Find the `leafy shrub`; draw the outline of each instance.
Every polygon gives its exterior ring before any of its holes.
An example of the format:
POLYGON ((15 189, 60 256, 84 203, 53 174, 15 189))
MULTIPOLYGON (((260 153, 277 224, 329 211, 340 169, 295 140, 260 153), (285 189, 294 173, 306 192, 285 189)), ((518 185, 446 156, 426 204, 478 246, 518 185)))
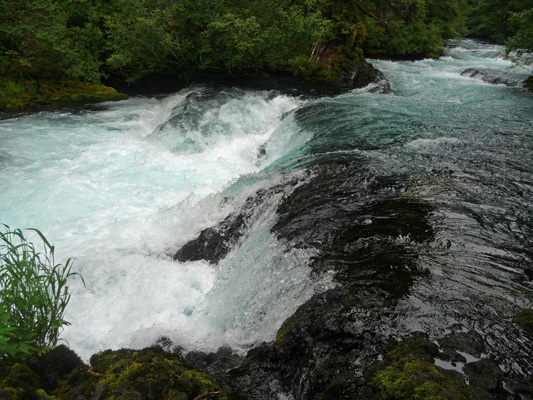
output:
POLYGON ((35 229, 30 229, 37 233, 43 242, 44 253, 37 252, 33 244, 27 241, 20 229, 10 230, 9 226, 3 225, 7 230, 0 233, 0 358, 8 356, 19 359, 23 359, 35 353, 41 354, 49 350, 56 345, 63 326, 70 325, 64 318, 65 310, 70 298, 67 283, 68 278, 78 274, 71 271, 73 259, 68 259, 65 264, 55 264, 54 255, 54 248, 47 240, 41 232, 35 229))

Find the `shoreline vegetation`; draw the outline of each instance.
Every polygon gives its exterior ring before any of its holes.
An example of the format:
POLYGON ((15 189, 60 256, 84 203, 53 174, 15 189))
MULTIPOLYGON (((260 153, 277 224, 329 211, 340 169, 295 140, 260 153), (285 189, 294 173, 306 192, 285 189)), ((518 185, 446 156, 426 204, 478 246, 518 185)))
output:
POLYGON ((237 80, 250 76, 265 76, 288 75, 296 82, 311 82, 321 87, 350 89, 351 82, 342 82, 347 70, 352 69, 368 57, 383 57, 401 59, 437 58, 442 53, 444 40, 470 35, 508 45, 508 49, 533 50, 533 8, 526 0, 452 0, 445 2, 434 0, 293 0, 288 2, 276 0, 231 1, 227 0, 176 1, 158 0, 120 0, 111 2, 103 0, 19 0, 1 2, 0 10, 0 111, 30 111, 102 101, 124 99, 127 95, 114 91, 137 93, 162 77, 169 84, 167 89, 187 86, 193 82, 237 80))

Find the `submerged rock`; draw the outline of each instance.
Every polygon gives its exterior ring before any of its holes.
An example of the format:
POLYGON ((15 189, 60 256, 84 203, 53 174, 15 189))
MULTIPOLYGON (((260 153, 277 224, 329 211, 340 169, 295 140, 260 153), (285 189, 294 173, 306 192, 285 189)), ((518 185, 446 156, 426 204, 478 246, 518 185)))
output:
POLYGON ((468 68, 461 73, 461 75, 479 79, 483 80, 485 82, 493 84, 505 84, 503 85, 514 87, 523 85, 523 80, 509 75, 504 72, 497 70, 468 68))
POLYGON ((533 92, 533 75, 530 75, 524 82, 524 86, 528 91, 533 92))
POLYGON ((370 382, 365 376, 376 362, 376 356, 385 354, 393 320, 397 318, 396 301, 408 293, 417 278, 426 273, 418 268, 416 248, 432 237, 432 231, 425 218, 432 208, 426 204, 404 198, 402 194, 402 184, 375 177, 356 162, 333 162, 315 167, 310 180, 297 188, 279 204, 277 212, 278 218, 272 231, 290 247, 305 248, 312 247, 316 253, 310 263, 313 274, 331 274, 337 286, 314 296, 284 322, 274 343, 265 345, 251 352, 242 366, 230 372, 235 390, 252 399, 262 399, 275 387, 296 399, 328 398, 367 398, 370 382), (262 385, 250 387, 249 382, 260 381, 262 385), (372 199, 382 198, 377 204, 372 199))

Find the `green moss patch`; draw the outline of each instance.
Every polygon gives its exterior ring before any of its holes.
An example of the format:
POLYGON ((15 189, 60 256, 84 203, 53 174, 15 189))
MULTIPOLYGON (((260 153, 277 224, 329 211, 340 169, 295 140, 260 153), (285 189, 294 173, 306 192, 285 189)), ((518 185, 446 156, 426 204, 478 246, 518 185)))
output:
POLYGON ((384 366, 376 372, 371 381, 372 385, 379 390, 383 399, 408 400, 428 399, 435 400, 459 400, 472 398, 465 383, 451 373, 434 365, 422 348, 426 340, 418 338, 400 343, 396 348, 387 354, 384 366))
POLYGON ((27 360, 22 363, 18 363, 10 359, 0 359, 0 400, 77 400, 81 399, 118 400, 173 400, 214 399, 221 400, 228 399, 229 391, 214 383, 211 377, 192 368, 180 354, 165 352, 159 348, 150 348, 137 351, 130 350, 106 351, 91 356, 91 368, 78 360, 68 360, 78 357, 64 346, 60 346, 50 352, 53 357, 47 355, 27 360))
POLYGON ((54 400, 54 396, 49 396, 42 388, 44 384, 39 376, 26 365, 22 363, 15 363, 8 366, 6 362, 2 367, 2 376, 0 376, 0 399, 18 400, 33 399, 54 400))
POLYGON ((525 329, 529 331, 533 332, 533 309, 525 309, 516 314, 516 315, 514 319, 515 322, 525 329))
POLYGON ((164 352, 155 348, 136 351, 126 350, 100 352, 91 358, 91 369, 73 374, 59 390, 61 399, 74 399, 80 395, 89 398, 98 392, 101 399, 121 400, 142 398, 147 400, 184 399, 193 399, 204 394, 212 396, 205 398, 227 399, 228 392, 214 383, 210 377, 190 367, 182 356, 178 354, 164 352))
POLYGON ((127 99, 127 95, 118 92, 113 88, 102 85, 66 80, 49 80, 45 81, 25 81, 20 83, 8 81, 0 84, 0 110, 11 111, 24 111, 51 110, 59 108, 106 101, 114 101, 127 99))

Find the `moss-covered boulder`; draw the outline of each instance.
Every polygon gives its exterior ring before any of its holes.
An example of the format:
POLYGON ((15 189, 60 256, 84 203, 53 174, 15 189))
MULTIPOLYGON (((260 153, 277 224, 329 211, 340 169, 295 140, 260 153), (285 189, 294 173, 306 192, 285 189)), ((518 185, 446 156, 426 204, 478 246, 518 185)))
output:
POLYGON ((8 359, 0 360, 0 399, 13 400, 30 400, 34 399, 45 400, 53 400, 58 398, 52 394, 57 388, 60 381, 66 378, 68 374, 84 365, 80 358, 72 351, 65 346, 59 346, 51 351, 39 357, 32 358, 23 362, 17 362, 16 360, 8 359))
POLYGON ((47 110, 52 110, 60 108, 107 101, 114 101, 127 99, 127 95, 118 92, 113 88, 98 84, 91 84, 83 82, 73 81, 63 79, 58 80, 11 82, 3 82, 0 86, 0 110, 13 112, 47 110))
POLYGON ((64 346, 59 346, 42 356, 21 362, 9 359, 0 359, 0 400, 88 400, 161 400, 228 399, 229 391, 214 383, 211 377, 195 369, 180 354, 164 352, 159 346, 136 351, 124 349, 115 351, 108 350, 92 355, 89 367, 73 352, 64 346))
POLYGON ((75 371, 55 393, 62 399, 91 399, 135 400, 139 399, 148 400, 192 400, 197 398, 208 399, 227 399, 228 392, 213 382, 211 377, 192 368, 180 354, 165 352, 159 348, 150 348, 136 351, 124 349, 116 351, 107 350, 91 356, 91 368, 75 371))
POLYGON ((472 398, 467 385, 453 373, 436 366, 427 351, 427 347, 433 345, 424 338, 413 338, 399 344, 387 354, 383 367, 376 372, 371 381, 372 385, 379 390, 383 399, 408 400, 424 399, 445 400, 451 399, 458 400, 472 398))

